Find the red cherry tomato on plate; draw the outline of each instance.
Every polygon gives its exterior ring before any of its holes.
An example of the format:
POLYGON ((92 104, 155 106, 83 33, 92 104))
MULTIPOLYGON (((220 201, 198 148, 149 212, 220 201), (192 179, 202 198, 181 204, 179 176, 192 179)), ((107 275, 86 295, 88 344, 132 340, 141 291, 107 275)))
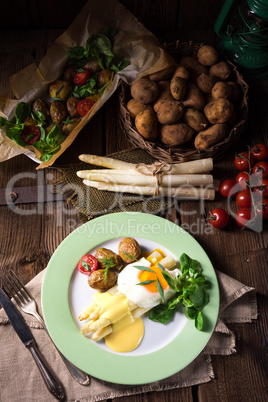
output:
POLYGON ((249 173, 247 172, 242 171, 237 175, 235 180, 238 185, 239 183, 239 187, 242 189, 244 189, 248 188, 248 186, 247 182, 249 182, 249 173))
POLYGON ((253 146, 250 152, 253 157, 255 162, 264 161, 268 160, 268 147, 264 144, 257 144, 253 146))
POLYGON ((82 85, 86 84, 87 81, 90 77, 90 73, 88 69, 83 69, 80 71, 78 71, 74 74, 73 81, 76 85, 82 85))
POLYGON ((249 189, 245 189, 240 191, 239 191, 236 196, 236 202, 237 204, 240 208, 249 207, 253 204, 252 203, 251 194, 249 189))
POLYGON ((238 225, 239 226, 243 228, 243 227, 250 226, 250 222, 252 218, 253 220, 254 214, 251 208, 246 207, 238 210, 236 214, 236 222, 238 225))
POLYGON ((216 208, 211 212, 210 213, 208 218, 212 226, 216 228, 221 229, 227 226, 229 220, 229 216, 227 212, 224 209, 220 208, 216 208))
POLYGON ((222 182, 221 182, 219 190, 221 195, 224 197, 228 197, 233 195, 232 190, 236 183, 233 180, 227 179, 222 182))
POLYGON ((259 176, 261 176, 264 180, 264 178, 267 179, 268 177, 268 162, 266 161, 261 161, 254 165, 254 166, 252 170, 252 174, 253 173, 259 176))
POLYGON ((258 202, 257 201, 256 208, 257 214, 263 218, 261 219, 267 220, 268 218, 268 199, 264 198, 263 199, 258 202))
POLYGON ((259 184, 254 188, 254 192, 256 192, 261 196, 268 199, 268 179, 262 179, 259 184))
POLYGON ((91 99, 89 99, 85 98, 85 99, 79 101, 77 105, 77 110, 80 115, 84 117, 90 110, 93 107, 94 103, 91 99))
POLYGON ((93 271, 97 270, 98 266, 98 262, 96 258, 93 255, 89 254, 85 254, 80 260, 77 266, 78 270, 82 273, 86 275, 90 275, 93 271))
POLYGON ((245 152, 238 154, 235 158, 234 163, 236 168, 241 171, 248 171, 250 167, 252 167, 254 163, 253 157, 247 152, 245 152))
POLYGON ((33 125, 27 125, 29 126, 24 126, 21 136, 23 140, 27 145, 31 145, 35 143, 40 137, 41 133, 39 128, 33 125))

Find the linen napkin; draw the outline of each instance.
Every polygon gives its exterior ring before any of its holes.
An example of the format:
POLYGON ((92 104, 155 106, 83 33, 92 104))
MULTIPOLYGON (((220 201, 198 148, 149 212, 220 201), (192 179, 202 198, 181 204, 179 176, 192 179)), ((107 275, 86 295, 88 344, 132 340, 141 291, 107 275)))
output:
MULTIPOLYGON (((34 317, 23 313, 24 318, 31 329, 40 350, 63 384, 66 392, 66 401, 76 401, 91 402, 100 401, 105 399, 144 393, 151 391, 160 391, 189 386, 209 382, 214 378, 214 373, 210 355, 229 355, 236 352, 236 343, 235 334, 227 327, 227 323, 248 323, 257 318, 257 306, 255 289, 243 284, 221 272, 216 271, 220 292, 220 306, 219 317, 213 335, 205 348, 193 362, 182 370, 168 378, 152 383, 138 386, 114 384, 102 381, 92 377, 90 385, 86 386, 79 385, 68 372, 57 351, 46 333, 34 317)), ((20 402, 48 402, 56 400, 48 391, 29 351, 23 345, 13 330, 3 309, 0 309, 0 338, 1 342, 0 355, 0 402, 7 402, 13 401, 20 402)), ((45 269, 25 285, 37 301, 39 312, 41 312, 41 288, 45 269)))

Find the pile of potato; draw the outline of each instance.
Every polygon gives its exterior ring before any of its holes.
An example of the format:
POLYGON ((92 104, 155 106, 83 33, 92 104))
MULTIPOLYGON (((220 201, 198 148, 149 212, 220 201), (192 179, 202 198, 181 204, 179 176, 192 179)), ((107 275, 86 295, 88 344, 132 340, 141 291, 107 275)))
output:
POLYGON ((135 122, 136 129, 144 139, 151 141, 159 140, 167 146, 172 147, 182 146, 192 140, 196 148, 202 150, 209 148, 223 140, 238 121, 236 110, 241 98, 241 88, 237 83, 231 80, 232 69, 226 61, 220 61, 218 51, 211 46, 203 45, 199 50, 196 58, 188 56, 182 58, 177 66, 168 68, 158 73, 138 79, 133 83, 130 89, 132 98, 127 102, 127 109, 135 122))

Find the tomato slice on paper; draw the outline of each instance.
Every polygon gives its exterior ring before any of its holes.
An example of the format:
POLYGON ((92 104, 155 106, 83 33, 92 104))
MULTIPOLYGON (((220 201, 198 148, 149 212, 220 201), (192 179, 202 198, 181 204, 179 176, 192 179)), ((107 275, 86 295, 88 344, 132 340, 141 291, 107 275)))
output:
POLYGON ((28 125, 30 126, 25 126, 21 134, 22 139, 27 145, 31 145, 35 142, 40 138, 41 133, 39 128, 33 125, 28 125))
POLYGON ((86 98, 84 99, 79 101, 77 106, 77 110, 80 115, 84 117, 90 110, 93 106, 96 103, 91 100, 91 99, 86 98))

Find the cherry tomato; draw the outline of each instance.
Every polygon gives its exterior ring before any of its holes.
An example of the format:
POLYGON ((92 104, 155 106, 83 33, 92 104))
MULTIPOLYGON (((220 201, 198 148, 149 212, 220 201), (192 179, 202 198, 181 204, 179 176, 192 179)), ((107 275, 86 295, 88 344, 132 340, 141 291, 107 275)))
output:
POLYGON ((35 142, 40 138, 41 133, 39 128, 33 125, 27 125, 29 126, 24 126, 21 136, 23 140, 27 145, 31 145, 35 142))
POLYGON ((233 180, 227 179, 222 182, 221 182, 219 190, 221 195, 224 197, 228 197, 233 195, 233 194, 232 190, 236 183, 233 180))
POLYGON ((254 163, 254 160, 252 156, 247 152, 245 152, 238 154, 235 158, 234 163, 236 168, 241 171, 248 171, 250 167, 252 167, 254 163))
POLYGON ((247 182, 249 182, 249 174, 250 173, 242 171, 244 172, 241 172, 237 175, 235 180, 238 185, 239 183, 239 187, 242 189, 244 189, 248 188, 248 186, 247 182))
POLYGON ((86 275, 90 275, 93 271, 97 270, 98 266, 98 262, 96 258, 93 255, 89 254, 85 254, 80 260, 77 266, 78 270, 82 273, 86 275))
POLYGON ((257 175, 262 177, 262 179, 267 179, 268 177, 268 162, 266 161, 261 161, 254 165, 254 166, 252 170, 253 173, 257 175))
POLYGON ((246 207, 238 210, 236 214, 236 222, 238 225, 239 226, 243 228, 243 227, 250 226, 250 221, 253 219, 254 215, 254 214, 251 208, 246 207))
POLYGON ((227 212, 224 209, 220 208, 216 208, 211 212, 210 213, 208 218, 212 226, 216 228, 221 229, 227 226, 229 220, 229 216, 227 212))
POLYGON ((79 101, 77 105, 77 109, 78 113, 82 116, 85 116, 93 106, 95 102, 94 102, 90 99, 85 98, 85 99, 79 101))
POLYGON ((254 189, 255 193, 256 192, 264 198, 268 198, 268 179, 263 179, 254 189))
POLYGON ((268 218, 268 199, 264 198, 263 199, 259 201, 256 205, 256 210, 258 215, 262 217, 262 219, 267 220, 268 218))
POLYGON ((87 81, 90 77, 90 73, 88 69, 83 69, 80 71, 78 71, 74 74, 73 81, 76 85, 82 85, 86 84, 87 81))
POLYGON ((255 162, 264 161, 268 160, 268 148, 266 145, 262 144, 257 144, 253 146, 250 152, 253 157, 255 162))
POLYGON ((236 196, 236 202, 237 204, 240 208, 249 207, 253 204, 252 203, 251 194, 249 189, 245 189, 240 191, 239 191, 236 196))

